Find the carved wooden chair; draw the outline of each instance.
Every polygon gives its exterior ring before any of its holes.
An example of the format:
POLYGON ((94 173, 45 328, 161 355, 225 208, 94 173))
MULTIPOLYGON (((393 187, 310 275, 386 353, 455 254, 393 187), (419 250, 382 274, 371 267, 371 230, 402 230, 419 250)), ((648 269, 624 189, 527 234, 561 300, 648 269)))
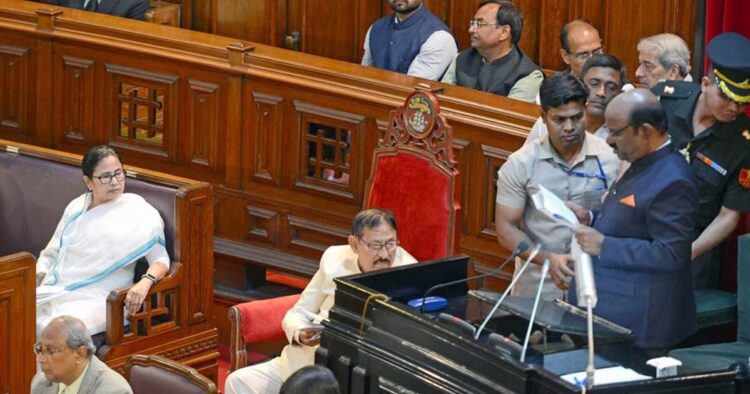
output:
POLYGON ((407 98, 404 105, 391 113, 389 125, 384 137, 379 141, 379 147, 374 150, 371 174, 365 188, 365 208, 384 208, 392 210, 397 221, 400 245, 420 261, 450 256, 458 251, 460 210, 459 195, 459 175, 453 155, 453 143, 452 130, 445 117, 440 111, 438 101, 429 91, 417 90, 407 98))
POLYGON ((217 394, 216 384, 192 368, 185 365, 157 355, 134 355, 126 362, 124 374, 135 394, 167 393, 194 394, 204 393, 209 394, 217 394))
MULTIPOLYGON (((386 208, 392 210, 397 221, 400 244, 416 258, 421 261, 448 256, 457 253, 459 236, 459 175, 453 155, 452 144, 452 131, 444 115, 440 114, 438 101, 430 91, 418 90, 407 98, 403 106, 391 112, 389 127, 374 152, 371 173, 366 185, 364 208, 386 208)), ((231 325, 230 354, 230 367, 232 371, 247 366, 248 360, 247 345, 264 341, 285 341, 286 337, 281 327, 281 322, 287 310, 295 304, 300 295, 252 301, 232 306, 228 312, 231 325)))
MULTIPOLYGON (((207 184, 125 165, 125 171, 128 178, 125 191, 139 194, 158 210, 165 224, 166 248, 173 262, 169 274, 157 284, 152 287, 141 311, 127 318, 130 324, 125 327, 124 301, 128 288, 112 290, 107 300, 107 329, 96 355, 115 370, 121 371, 128 358, 135 353, 154 353, 178 360, 199 369, 203 373, 212 377, 216 376, 218 353, 218 335, 211 313, 213 301, 213 258, 212 235, 213 213, 212 189, 207 184)), ((84 191, 80 167, 81 157, 73 154, 0 140, 0 235, 0 256, 18 251, 39 253, 48 242, 66 205, 84 191)))

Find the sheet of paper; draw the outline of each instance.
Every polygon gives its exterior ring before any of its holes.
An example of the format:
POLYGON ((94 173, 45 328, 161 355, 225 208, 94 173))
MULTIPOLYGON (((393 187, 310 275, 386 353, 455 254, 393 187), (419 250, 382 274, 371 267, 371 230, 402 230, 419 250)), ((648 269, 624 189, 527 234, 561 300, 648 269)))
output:
POLYGON ((532 201, 537 209, 560 223, 571 228, 575 228, 578 224, 578 220, 573 211, 566 206, 563 200, 562 200, 542 185, 537 185, 538 191, 532 194, 532 201))
POLYGON ((41 305, 52 300, 68 293, 62 286, 54 286, 42 285, 36 288, 36 302, 37 306, 41 305))
MULTIPOLYGON (((594 384, 595 386, 599 385, 653 379, 649 376, 640 374, 633 370, 619 366, 615 367, 605 368, 595 370, 594 377, 594 384)), ((583 371, 560 376, 561 378, 577 386, 585 383, 586 373, 583 371)))

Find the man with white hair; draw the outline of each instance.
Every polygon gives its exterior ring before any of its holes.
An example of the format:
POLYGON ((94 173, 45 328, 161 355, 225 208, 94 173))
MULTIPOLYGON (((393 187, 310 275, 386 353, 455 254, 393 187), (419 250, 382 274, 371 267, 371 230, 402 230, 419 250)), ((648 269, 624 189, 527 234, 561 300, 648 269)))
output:
POLYGON ((637 46, 639 66, 635 74, 642 86, 650 89, 658 83, 665 80, 692 81, 690 74, 690 53, 687 45, 683 39, 676 35, 668 33, 663 33, 641 39, 637 46))
POLYGON ((133 394, 127 381, 120 375, 94 356, 95 349, 89 332, 82 321, 70 316, 64 315, 53 319, 43 330, 38 343, 34 345, 34 350, 40 370, 32 380, 30 392, 34 394, 65 394, 88 393, 119 394, 133 394))

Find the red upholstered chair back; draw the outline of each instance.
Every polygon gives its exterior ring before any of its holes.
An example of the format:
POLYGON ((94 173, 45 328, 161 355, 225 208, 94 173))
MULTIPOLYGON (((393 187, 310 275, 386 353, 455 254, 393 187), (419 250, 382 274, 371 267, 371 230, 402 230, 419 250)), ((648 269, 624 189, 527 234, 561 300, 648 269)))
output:
POLYGON ((393 212, 397 222, 400 245, 420 261, 450 256, 457 253, 459 237, 458 221, 460 209, 458 192, 459 188, 459 173, 453 158, 452 141, 452 129, 439 111, 438 101, 430 92, 418 90, 406 99, 404 106, 391 112, 389 128, 373 154, 371 174, 365 189, 365 208, 387 208, 393 212))
POLYGON ((230 369, 234 371, 247 365, 264 360, 264 356, 257 354, 248 354, 247 345, 261 342, 282 340, 286 339, 281 323, 286 313, 299 300, 300 294, 291 295, 247 302, 230 307, 228 313, 231 325, 230 342, 230 369))

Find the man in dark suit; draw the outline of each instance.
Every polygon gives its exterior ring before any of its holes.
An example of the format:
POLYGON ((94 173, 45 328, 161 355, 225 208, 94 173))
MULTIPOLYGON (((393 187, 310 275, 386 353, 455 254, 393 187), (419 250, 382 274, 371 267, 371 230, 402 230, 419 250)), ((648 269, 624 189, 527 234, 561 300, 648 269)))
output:
MULTIPOLYGON (((581 223, 576 231, 576 237, 583 251, 593 257, 595 279, 598 296, 595 314, 632 330, 634 338, 631 367, 644 371, 644 362, 651 358, 662 356, 696 330, 694 298, 692 294, 690 256, 695 218, 698 207, 698 194, 697 185, 690 167, 673 146, 667 132, 666 115, 656 97, 649 90, 637 89, 615 96, 606 109, 605 120, 609 130, 608 143, 613 146, 620 159, 629 161, 632 165, 609 190, 601 211, 593 217, 593 227, 589 227, 589 212, 579 207, 573 207, 581 223)), ((573 285, 569 294, 575 304, 576 290, 573 285)))
POLYGON ((85 10, 116 16, 140 20, 144 20, 146 11, 148 11, 150 4, 149 0, 35 0, 43 3, 73 8, 85 10))

